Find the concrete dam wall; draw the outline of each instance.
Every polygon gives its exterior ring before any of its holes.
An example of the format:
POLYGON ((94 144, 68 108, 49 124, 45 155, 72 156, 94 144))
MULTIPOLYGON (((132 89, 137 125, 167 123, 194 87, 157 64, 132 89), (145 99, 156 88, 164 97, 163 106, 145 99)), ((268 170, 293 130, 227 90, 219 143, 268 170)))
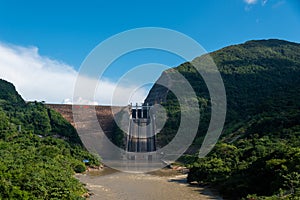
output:
MULTIPOLYGON (((112 107, 110 106, 97 106, 81 105, 77 105, 80 106, 84 109, 95 108, 96 113, 98 121, 105 134, 106 134, 108 138, 112 138, 113 131, 116 126, 116 124, 114 120, 114 114, 112 111, 112 107)), ((75 125, 73 117, 72 105, 60 104, 47 104, 46 106, 58 112, 69 122, 75 127, 75 125)), ((120 109, 122 107, 115 107, 120 109)))
MULTIPOLYGON (((150 124, 151 118, 149 112, 150 106, 146 107, 141 106, 137 107, 133 106, 125 107, 99 106, 79 105, 75 105, 75 107, 78 107, 84 111, 89 111, 87 112, 95 111, 99 123, 105 135, 111 140, 116 132, 118 126, 115 120, 119 118, 120 114, 126 120, 122 119, 123 123, 122 129, 124 133, 123 146, 127 152, 151 152, 156 150, 155 136, 154 132, 156 127, 151 126, 155 123, 150 124)), ((47 104, 47 107, 51 108, 58 112, 69 122, 76 128, 82 128, 79 126, 90 126, 89 116, 88 115, 84 118, 80 122, 75 124, 73 116, 74 113, 72 109, 72 105, 58 104, 47 104)))

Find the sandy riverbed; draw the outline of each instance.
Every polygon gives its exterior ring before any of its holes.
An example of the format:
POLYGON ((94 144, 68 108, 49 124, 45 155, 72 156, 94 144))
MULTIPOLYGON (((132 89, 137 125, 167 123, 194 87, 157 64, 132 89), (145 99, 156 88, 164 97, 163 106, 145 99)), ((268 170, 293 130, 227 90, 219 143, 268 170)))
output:
POLYGON ((98 173, 77 174, 76 176, 79 180, 87 185, 87 187, 93 194, 90 199, 103 200, 172 200, 195 200, 218 199, 222 199, 212 193, 209 189, 196 186, 192 186, 186 183, 186 175, 181 175, 171 174, 167 176, 161 176, 146 174, 133 174, 108 170, 103 173, 97 174, 98 173))

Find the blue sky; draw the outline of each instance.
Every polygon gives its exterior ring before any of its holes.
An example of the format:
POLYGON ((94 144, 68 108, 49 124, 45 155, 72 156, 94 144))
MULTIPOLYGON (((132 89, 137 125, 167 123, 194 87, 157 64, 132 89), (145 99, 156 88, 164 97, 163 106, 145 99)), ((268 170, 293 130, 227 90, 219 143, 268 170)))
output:
MULTIPOLYGON (((176 30, 190 36, 198 42, 209 52, 234 44, 242 43, 248 40, 256 39, 277 38, 291 41, 300 42, 300 3, 296 0, 207 0, 171 1, 167 0, 137 1, 60 1, 56 0, 48 1, 31 1, 1 0, 0 5, 0 43, 6 51, 11 49, 24 56, 26 51, 31 52, 32 58, 37 57, 41 60, 46 59, 56 62, 55 70, 61 66, 66 68, 74 74, 78 70, 82 61, 93 48, 102 41, 113 35, 126 30, 141 27, 162 27, 176 30)), ((150 62, 161 62, 170 66, 175 66, 181 63, 181 59, 164 53, 153 57, 153 52, 149 52, 134 55, 119 61, 112 70, 107 72, 107 78, 113 81, 125 71, 135 65, 150 62)), ((24 90, 22 83, 11 76, 11 81, 16 82, 18 90, 24 90)), ((26 98, 42 100, 41 96, 35 96, 31 94, 26 98)), ((48 100, 51 102, 62 101, 58 98, 48 100)), ((10 78, 8 71, 2 78, 10 78)), ((1 72, 7 66, 2 66, 1 72)), ((22 92, 25 96, 29 92, 22 92)), ((5 54, 0 55, 1 59, 5 54)))

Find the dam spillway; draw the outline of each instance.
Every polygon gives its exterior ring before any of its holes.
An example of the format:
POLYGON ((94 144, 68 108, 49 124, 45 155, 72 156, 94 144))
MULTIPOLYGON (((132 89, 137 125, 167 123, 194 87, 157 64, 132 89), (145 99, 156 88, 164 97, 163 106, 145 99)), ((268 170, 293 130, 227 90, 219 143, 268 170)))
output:
POLYGON ((155 123, 153 123, 155 119, 154 114, 153 116, 150 112, 150 107, 147 103, 147 105, 140 105, 140 107, 137 103, 135 106, 130 105, 129 109, 130 113, 129 122, 129 128, 127 136, 126 145, 126 151, 129 152, 152 152, 156 151, 155 134, 155 123))

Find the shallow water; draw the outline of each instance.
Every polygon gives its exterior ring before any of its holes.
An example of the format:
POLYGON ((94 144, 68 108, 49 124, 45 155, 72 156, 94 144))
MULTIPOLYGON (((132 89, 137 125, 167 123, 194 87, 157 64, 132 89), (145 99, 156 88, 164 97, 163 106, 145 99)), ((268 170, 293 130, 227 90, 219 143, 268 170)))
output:
POLYGON ((115 170, 105 169, 101 174, 89 173, 75 175, 79 180, 87 185, 87 187, 93 194, 90 199, 109 200, 178 200, 183 200, 187 199, 191 200, 210 199, 221 199, 221 198, 213 194, 209 189, 196 186, 192 186, 186 183, 186 175, 168 176, 158 176, 147 174, 133 174, 114 171, 115 170))

